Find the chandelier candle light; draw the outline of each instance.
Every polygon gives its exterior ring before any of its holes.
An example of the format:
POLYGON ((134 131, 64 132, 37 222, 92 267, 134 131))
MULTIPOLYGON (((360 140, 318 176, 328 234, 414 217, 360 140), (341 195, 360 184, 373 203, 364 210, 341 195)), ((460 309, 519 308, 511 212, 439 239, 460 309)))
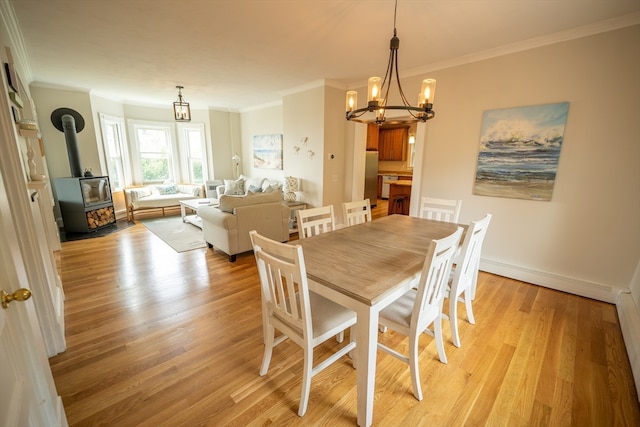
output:
POLYGON ((284 199, 287 201, 296 201, 297 196, 295 192, 299 191, 298 190, 298 178, 290 176, 285 178, 284 185, 283 191, 284 189, 284 199))
POLYGON ((175 121, 191 121, 190 107, 188 103, 184 101, 182 95, 181 91, 183 88, 183 86, 175 86, 178 90, 178 100, 173 103, 173 107, 174 111, 175 121))
POLYGON ((379 77, 370 77, 368 81, 368 103, 366 107, 357 109, 357 91, 351 90, 346 93, 346 120, 364 123, 373 121, 380 125, 385 121, 385 110, 406 110, 414 120, 424 122, 434 117, 436 113, 432 110, 435 91, 436 80, 432 79, 424 79, 418 98, 417 106, 411 106, 402 90, 398 69, 398 59, 399 41, 396 28, 397 0, 396 0, 394 14, 394 29, 390 44, 390 54, 384 80, 379 77), (394 73, 400 97, 404 105, 386 105, 389 99, 389 90, 394 79, 394 73), (367 120, 361 117, 369 112, 374 114, 376 118, 367 120))

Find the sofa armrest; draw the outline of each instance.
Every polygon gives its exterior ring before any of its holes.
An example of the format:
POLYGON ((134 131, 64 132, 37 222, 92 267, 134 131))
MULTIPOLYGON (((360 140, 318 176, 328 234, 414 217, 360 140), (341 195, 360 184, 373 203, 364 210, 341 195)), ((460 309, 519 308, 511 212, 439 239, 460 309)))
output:
POLYGON ((235 231, 237 228, 237 217, 233 214, 221 211, 217 207, 208 205, 197 208, 197 214, 202 220, 210 225, 229 231, 235 231))
POLYGON ((220 195, 221 197, 224 193, 225 195, 226 188, 224 184, 216 187, 217 199, 220 199, 220 195))
POLYGON ((152 193, 151 189, 147 187, 132 187, 130 188, 125 188, 124 192, 127 200, 129 201, 128 206, 132 205, 140 199, 144 197, 150 196, 152 193))
POLYGON ((181 184, 177 185, 177 191, 180 193, 186 194, 199 198, 204 197, 203 187, 202 185, 184 184, 181 184))

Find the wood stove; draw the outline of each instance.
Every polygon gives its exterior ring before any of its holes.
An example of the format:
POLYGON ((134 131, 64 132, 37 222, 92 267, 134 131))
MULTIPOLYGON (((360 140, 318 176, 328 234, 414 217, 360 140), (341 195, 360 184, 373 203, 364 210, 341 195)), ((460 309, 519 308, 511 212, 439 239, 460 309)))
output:
POLYGON ((115 223, 116 219, 110 188, 109 179, 106 175, 98 177, 79 177, 59 178, 55 179, 55 186, 59 204, 64 223, 65 232, 88 232, 97 230, 115 223))
POLYGON ((83 130, 85 122, 82 116, 76 111, 69 108, 58 108, 51 114, 51 121, 57 129, 64 133, 66 142, 72 177, 55 179, 54 183, 57 197, 64 224, 65 232, 88 232, 95 231, 115 223, 116 220, 108 176, 82 176, 77 137, 77 133, 83 130))

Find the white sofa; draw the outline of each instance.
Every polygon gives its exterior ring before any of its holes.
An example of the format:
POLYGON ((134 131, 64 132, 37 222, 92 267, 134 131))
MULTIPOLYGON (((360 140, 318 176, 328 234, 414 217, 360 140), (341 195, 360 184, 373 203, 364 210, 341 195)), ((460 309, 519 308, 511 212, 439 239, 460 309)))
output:
POLYGON ((135 212, 145 210, 161 210, 163 217, 165 214, 165 209, 179 207, 180 200, 185 200, 203 198, 204 190, 203 185, 163 183, 165 184, 151 185, 140 187, 131 187, 124 190, 128 221, 134 221, 135 212))
POLYGON ((269 238, 283 242, 289 239, 289 224, 290 208, 282 203, 282 192, 278 190, 272 192, 243 195, 221 195, 219 199, 219 206, 202 206, 196 211, 202 222, 203 238, 211 248, 217 249, 227 254, 231 262, 235 262, 236 254, 252 250, 249 231, 254 230, 269 238))

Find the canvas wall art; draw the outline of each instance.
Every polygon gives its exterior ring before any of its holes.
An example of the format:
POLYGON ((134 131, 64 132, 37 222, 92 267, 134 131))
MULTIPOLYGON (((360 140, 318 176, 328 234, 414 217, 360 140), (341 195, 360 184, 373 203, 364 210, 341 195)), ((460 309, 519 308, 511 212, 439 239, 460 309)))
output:
POLYGON ((478 162, 473 194, 478 195, 546 201, 551 200, 564 135, 564 131, 568 113, 569 102, 503 109, 487 110, 483 114, 478 162))
POLYGON ((268 135, 253 135, 253 163, 255 168, 264 169, 283 169, 282 134, 272 134, 268 135))

